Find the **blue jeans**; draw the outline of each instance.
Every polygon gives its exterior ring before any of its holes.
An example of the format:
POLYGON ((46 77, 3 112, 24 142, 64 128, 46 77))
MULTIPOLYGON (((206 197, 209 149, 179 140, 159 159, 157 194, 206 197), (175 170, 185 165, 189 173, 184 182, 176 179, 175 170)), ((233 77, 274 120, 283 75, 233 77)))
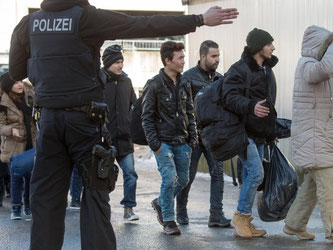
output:
POLYGON ((217 161, 213 158, 212 154, 206 149, 202 143, 198 144, 193 150, 191 157, 189 178, 189 182, 185 188, 177 195, 177 206, 178 212, 182 213, 182 211, 186 210, 188 199, 189 192, 192 184, 195 178, 197 171, 198 167, 198 163, 202 154, 204 154, 209 168, 209 172, 211 177, 210 188, 210 212, 218 215, 222 212, 222 208, 223 204, 222 204, 224 185, 223 166, 223 162, 217 161))
POLYGON ((82 188, 82 181, 80 175, 79 177, 78 169, 76 165, 74 165, 71 177, 70 188, 70 194, 72 198, 72 200, 80 200, 81 196, 82 188))
POLYGON ((133 153, 131 153, 125 156, 115 158, 123 172, 123 177, 124 181, 123 185, 124 191, 124 197, 120 203, 122 205, 126 207, 134 207, 137 205, 136 200, 136 189, 137 181, 138 177, 134 167, 134 157, 133 153))
POLYGON ((22 192, 24 191, 23 195, 25 204, 29 204, 30 184, 30 182, 31 174, 28 174, 23 177, 19 176, 15 176, 11 174, 10 181, 11 189, 11 195, 12 205, 21 205, 22 203, 22 192))
POLYGON ((264 148, 264 144, 257 144, 253 139, 249 138, 249 144, 247 147, 247 157, 242 153, 238 155, 243 165, 243 177, 242 175, 243 182, 240 193, 237 210, 243 214, 251 214, 257 188, 262 182, 264 177, 264 172, 262 163, 264 148))
POLYGON ((161 143, 161 150, 155 157, 157 161, 158 167, 162 180, 160 191, 160 195, 158 201, 161 207, 162 213, 163 221, 174 221, 175 217, 174 206, 174 198, 187 184, 189 180, 189 169, 191 154, 191 148, 186 144, 175 145, 171 145, 166 143, 161 143))

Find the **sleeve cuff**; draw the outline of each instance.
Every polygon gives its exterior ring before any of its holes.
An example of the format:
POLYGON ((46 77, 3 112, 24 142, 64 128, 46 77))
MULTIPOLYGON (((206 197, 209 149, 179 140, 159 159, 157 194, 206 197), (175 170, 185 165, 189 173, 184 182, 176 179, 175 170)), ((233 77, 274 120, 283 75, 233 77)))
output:
POLYGON ((249 107, 249 113, 254 115, 254 111, 256 103, 254 100, 251 100, 248 107, 249 107))

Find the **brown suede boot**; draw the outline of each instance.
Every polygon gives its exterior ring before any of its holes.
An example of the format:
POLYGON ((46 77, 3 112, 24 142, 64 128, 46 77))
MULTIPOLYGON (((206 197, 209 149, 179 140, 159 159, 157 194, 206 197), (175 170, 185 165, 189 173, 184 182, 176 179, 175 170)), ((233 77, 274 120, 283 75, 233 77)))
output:
POLYGON ((250 227, 250 229, 252 233, 253 237, 261 237, 265 235, 266 235, 267 231, 266 233, 266 230, 262 229, 256 229, 256 228, 251 222, 253 219, 252 215, 249 219, 250 227))
MULTIPOLYGON (((264 229, 260 230, 258 229, 250 222, 254 219, 253 218, 251 215, 248 219, 249 219, 249 226, 253 237, 261 237, 265 235, 266 235, 267 231, 266 233, 266 230, 262 230, 264 229)), ((239 237, 239 236, 235 230, 235 236, 239 237)))
POLYGON ((283 227, 283 232, 286 234, 291 235, 295 235, 299 238, 297 239, 304 240, 312 240, 316 237, 315 236, 314 234, 311 234, 305 231, 299 231, 294 229, 290 227, 286 224, 285 225, 284 229, 283 227))
POLYGON ((249 214, 240 214, 240 212, 238 211, 236 211, 233 218, 231 222, 231 224, 235 229, 235 235, 245 238, 252 238, 253 235, 252 234, 250 227, 249 218, 252 216, 249 214))

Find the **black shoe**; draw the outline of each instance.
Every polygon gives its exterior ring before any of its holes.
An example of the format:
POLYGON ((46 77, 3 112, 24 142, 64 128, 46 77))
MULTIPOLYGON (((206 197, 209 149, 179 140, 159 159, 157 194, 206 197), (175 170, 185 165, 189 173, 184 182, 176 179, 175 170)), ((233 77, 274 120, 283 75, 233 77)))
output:
POLYGON ((151 204, 153 208, 156 212, 157 214, 157 218, 159 222, 162 226, 164 226, 162 214, 161 207, 158 202, 158 198, 154 199, 151 203, 151 204))
POLYGON ((164 223, 163 229, 165 234, 170 235, 177 235, 181 234, 181 232, 178 227, 176 223, 174 222, 176 221, 168 221, 164 223))
POLYGON ((177 205, 177 210, 176 208, 177 214, 176 219, 178 223, 182 225, 186 225, 189 224, 189 219, 187 213, 187 209, 185 208, 179 208, 177 205))
POLYGON ((230 227, 230 224, 231 220, 226 218, 223 214, 218 216, 214 215, 211 214, 209 218, 208 226, 211 227, 230 227))
POLYGON ((178 223, 182 225, 186 225, 189 224, 189 219, 187 215, 184 216, 183 214, 177 214, 177 219, 176 219, 178 223))
POLYGON ((21 220, 22 218, 21 205, 13 205, 12 210, 11 216, 11 220, 21 220))
POLYGON ((80 210, 81 202, 80 204, 80 199, 73 199, 70 204, 69 207, 71 210, 80 210))
POLYGON ((31 216, 31 212, 30 205, 29 204, 25 204, 24 207, 24 211, 23 211, 25 216, 31 216))

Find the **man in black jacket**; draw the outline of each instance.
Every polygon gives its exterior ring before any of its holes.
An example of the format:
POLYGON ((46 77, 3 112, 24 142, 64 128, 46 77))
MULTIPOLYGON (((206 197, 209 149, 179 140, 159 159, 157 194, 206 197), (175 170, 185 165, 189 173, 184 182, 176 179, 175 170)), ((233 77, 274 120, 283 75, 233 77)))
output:
POLYGON ((249 145, 244 153, 238 155, 243 164, 243 182, 240 193, 237 210, 235 213, 231 223, 235 229, 236 236, 248 238, 256 237, 265 235, 267 231, 256 229, 251 222, 253 218, 251 214, 257 188, 263 181, 264 174, 262 162, 264 147, 264 143, 273 139, 275 130, 276 112, 274 107, 276 96, 276 83, 274 74, 272 68, 277 64, 278 60, 272 53, 275 49, 273 43, 273 37, 266 31, 255 28, 248 35, 246 40, 247 44, 240 60, 231 66, 226 75, 223 85, 223 101, 227 109, 243 117, 247 134, 249 138, 249 145))
POLYGON ((158 214, 158 220, 163 226, 165 234, 181 234, 174 220, 174 197, 187 185, 189 178, 189 169, 191 153, 191 148, 195 146, 197 138, 192 97, 190 84, 182 79, 181 73, 185 64, 184 59, 184 44, 169 41, 162 44, 160 51, 162 62, 165 67, 160 70, 159 74, 149 81, 144 88, 142 105, 143 109, 142 114, 142 124, 146 137, 149 146, 154 152, 162 179, 161 189, 159 197, 152 201, 152 206, 158 214))
POLYGON ((137 206, 136 199, 136 186, 138 177, 134 167, 134 148, 130 137, 129 126, 129 113, 131 105, 136 101, 136 97, 131 80, 123 70, 123 64, 124 58, 119 45, 112 45, 105 49, 102 57, 104 66, 101 70, 101 78, 105 86, 104 94, 105 96, 105 101, 108 105, 109 109, 109 117, 107 127, 111 134, 112 144, 117 148, 117 155, 116 159, 123 172, 124 184, 124 197, 120 203, 120 204, 124 206, 124 221, 132 221, 140 219, 133 211, 133 207, 137 206))
POLYGON ((37 140, 36 159, 31 182, 31 199, 32 219, 30 249, 61 249, 64 236, 64 223, 68 191, 73 162, 79 167, 84 185, 81 208, 81 249, 116 249, 116 240, 110 220, 109 191, 113 189, 114 177, 113 172, 103 167, 106 163, 112 170, 110 152, 104 154, 101 146, 105 141, 101 126, 105 116, 103 101, 103 90, 100 77, 100 48, 105 40, 112 39, 138 38, 186 34, 195 31, 196 27, 202 25, 212 26, 231 22, 230 19, 237 17, 237 11, 233 9, 212 8, 202 15, 134 17, 106 10, 97 9, 89 4, 88 0, 44 0, 41 4, 41 10, 25 16, 15 28, 12 35, 9 59, 9 71, 13 81, 22 80, 28 76, 35 89, 36 105, 41 108, 39 136, 37 140))
MULTIPOLYGON (((222 208, 223 204, 222 204, 224 184, 223 169, 223 162, 219 162, 215 161, 211 153, 206 149, 201 140, 200 133, 200 128, 198 128, 198 145, 193 150, 191 157, 189 180, 188 184, 177 196, 177 222, 180 224, 188 224, 189 222, 187 211, 187 207, 188 197, 192 182, 193 182, 197 171, 199 159, 203 153, 207 161, 211 177, 210 196, 210 215, 208 225, 210 227, 226 227, 230 226, 230 220, 225 218, 222 208)), ((189 81, 191 85, 193 102, 196 95, 200 90, 219 78, 223 77, 220 73, 216 72, 220 59, 220 53, 218 44, 211 40, 202 41, 199 51, 200 55, 200 60, 196 66, 184 72, 183 77, 189 81)))

